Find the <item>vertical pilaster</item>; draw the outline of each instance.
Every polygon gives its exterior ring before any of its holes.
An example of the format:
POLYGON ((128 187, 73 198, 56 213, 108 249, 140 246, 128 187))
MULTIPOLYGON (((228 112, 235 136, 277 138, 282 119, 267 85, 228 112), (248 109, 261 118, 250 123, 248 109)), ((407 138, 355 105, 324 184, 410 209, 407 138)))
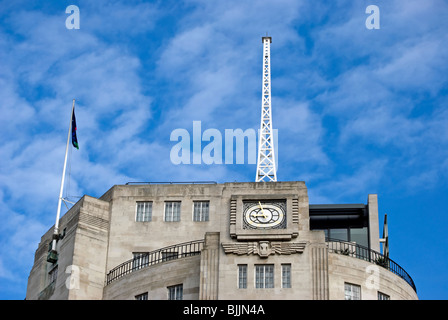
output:
POLYGON ((370 248, 375 251, 380 252, 379 237, 379 230, 378 207, 378 199, 377 194, 368 194, 368 205, 369 227, 369 236, 370 248))
POLYGON ((312 280, 313 300, 329 300, 329 290, 328 267, 328 249, 324 246, 311 246, 311 260, 312 276, 312 280))
POLYGON ((218 300, 218 287, 219 265, 219 246, 220 232, 208 232, 205 236, 205 240, 204 247, 201 253, 200 274, 200 287, 199 300, 218 300))

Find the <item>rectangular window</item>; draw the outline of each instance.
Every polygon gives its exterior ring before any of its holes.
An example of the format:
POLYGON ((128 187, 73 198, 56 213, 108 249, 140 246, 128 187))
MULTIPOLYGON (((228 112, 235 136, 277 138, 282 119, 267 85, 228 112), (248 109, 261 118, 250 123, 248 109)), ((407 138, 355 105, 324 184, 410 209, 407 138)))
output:
POLYGON ((169 202, 165 202, 165 210, 164 221, 169 222, 180 221, 180 206, 181 202, 179 201, 171 201, 169 202))
POLYGON ((291 264, 282 264, 282 288, 291 288, 291 264))
POLYGON ((168 287, 168 300, 182 300, 183 298, 183 284, 181 284, 177 285, 168 287))
POLYGON ((378 300, 390 300, 390 296, 378 291, 378 300))
POLYGON ((209 221, 209 201, 194 201, 193 204, 193 221, 209 221))
POLYGON ((56 265, 49 273, 49 284, 51 284, 55 282, 57 278, 58 272, 58 265, 56 265))
POLYGON ((256 265, 255 268, 255 284, 256 288, 274 288, 274 265, 256 265))
POLYGON ((345 288, 345 300, 361 300, 361 287, 358 285, 347 283, 344 284, 345 288))
POLYGON ((247 265, 238 265, 238 288, 241 289, 246 289, 247 287, 247 265))
POLYGON ((328 235, 331 239, 335 239, 344 241, 348 241, 348 229, 346 228, 342 228, 344 229, 329 229, 329 235, 328 235))
POLYGON ((148 222, 152 220, 152 202, 137 202, 136 215, 136 221, 139 222, 148 222))
POLYGON ((366 227, 362 228, 350 228, 350 237, 349 241, 354 242, 356 242, 356 244, 366 247, 369 247, 368 234, 368 228, 366 227))
POLYGON ((178 258, 178 252, 176 251, 171 251, 167 252, 162 252, 162 261, 166 261, 173 260, 178 258))
POLYGON ((149 256, 148 252, 139 252, 137 253, 133 253, 132 269, 135 270, 136 270, 140 269, 149 265, 149 256))
POLYGON ((135 300, 148 300, 148 292, 144 293, 143 293, 135 296, 135 300))

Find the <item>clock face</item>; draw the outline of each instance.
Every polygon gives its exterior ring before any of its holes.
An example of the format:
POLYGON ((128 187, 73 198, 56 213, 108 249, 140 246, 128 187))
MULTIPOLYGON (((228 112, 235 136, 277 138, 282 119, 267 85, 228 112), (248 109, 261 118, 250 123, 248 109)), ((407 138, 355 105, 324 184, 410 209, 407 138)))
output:
POLYGON ((270 229, 285 228, 286 224, 284 206, 280 203, 272 203, 257 201, 253 201, 255 202, 245 203, 245 207, 243 219, 244 219, 244 225, 246 229, 270 229))

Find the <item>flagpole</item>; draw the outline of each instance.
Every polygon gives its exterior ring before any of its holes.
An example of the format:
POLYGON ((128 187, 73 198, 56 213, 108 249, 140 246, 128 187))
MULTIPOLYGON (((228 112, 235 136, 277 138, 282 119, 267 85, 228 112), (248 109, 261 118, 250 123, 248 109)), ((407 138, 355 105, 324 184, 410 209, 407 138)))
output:
POLYGON ((63 170, 61 181, 58 203, 56 219, 55 223, 53 236, 51 249, 50 254, 53 254, 51 260, 49 254, 48 261, 53 262, 57 262, 57 256, 56 243, 59 237, 59 223, 61 207, 62 202, 63 190, 65 178, 66 168, 70 138, 72 126, 72 120, 75 104, 75 99, 73 99, 72 110, 70 116, 70 121, 67 140, 63 170))

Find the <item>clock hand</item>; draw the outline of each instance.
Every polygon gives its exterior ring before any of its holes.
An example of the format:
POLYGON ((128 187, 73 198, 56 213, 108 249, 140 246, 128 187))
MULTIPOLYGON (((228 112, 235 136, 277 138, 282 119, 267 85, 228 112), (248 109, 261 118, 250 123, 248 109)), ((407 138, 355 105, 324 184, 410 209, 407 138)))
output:
POLYGON ((265 215, 264 210, 262 206, 260 201, 259 200, 260 209, 261 207, 263 217, 266 219, 267 219, 266 214, 265 215))

